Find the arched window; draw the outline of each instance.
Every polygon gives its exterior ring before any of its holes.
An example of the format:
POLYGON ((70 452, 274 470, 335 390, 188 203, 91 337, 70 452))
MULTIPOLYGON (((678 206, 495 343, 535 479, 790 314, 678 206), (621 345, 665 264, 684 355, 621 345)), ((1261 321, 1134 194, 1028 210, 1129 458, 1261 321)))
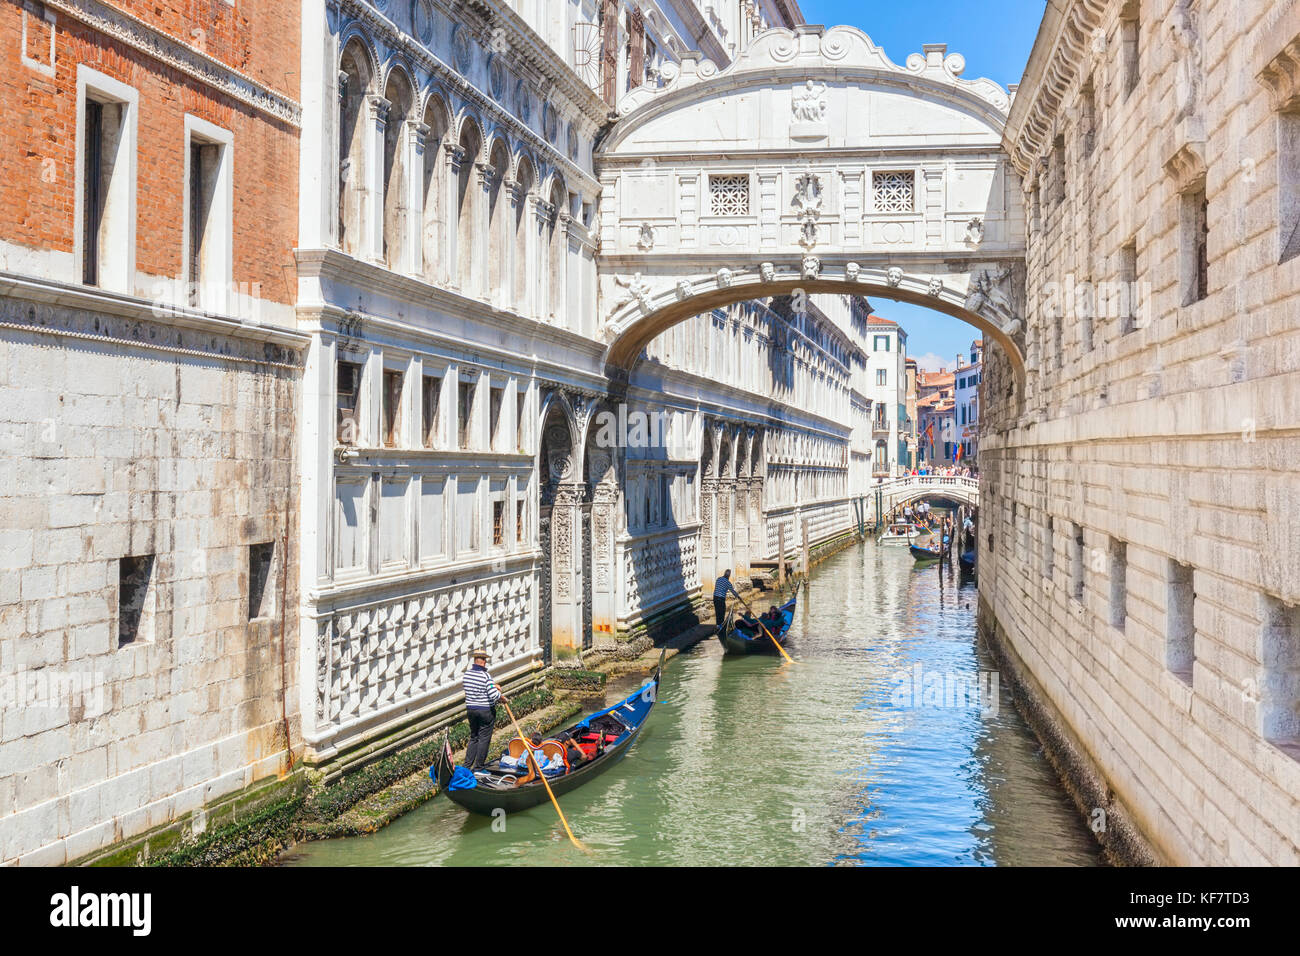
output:
POLYGON ((365 251, 366 183, 364 164, 366 130, 369 124, 365 115, 365 100, 371 89, 373 74, 368 55, 361 40, 355 37, 345 46, 340 62, 338 209, 338 246, 344 253, 361 256, 365 251))
POLYGON ((537 311, 531 302, 532 286, 529 281, 528 266, 528 252, 532 234, 529 209, 535 182, 535 176, 531 161, 526 156, 520 160, 517 181, 518 204, 515 211, 514 234, 514 291, 513 300, 515 308, 523 314, 531 316, 537 311))
POLYGON ((445 215, 444 205, 445 161, 443 152, 449 127, 449 117, 444 104, 435 96, 426 104, 423 121, 428 128, 423 159, 423 204, 420 272, 429 282, 438 283, 447 281, 444 246, 445 215))
POLYGON ((407 252, 409 223, 408 172, 408 138, 407 124, 411 116, 413 101, 411 84, 402 70, 396 68, 390 75, 384 95, 390 104, 386 120, 384 136, 383 203, 383 260, 390 270, 403 272, 409 269, 407 252))
POLYGON ((487 273, 488 277, 487 298, 498 305, 510 302, 512 288, 507 279, 506 272, 509 238, 509 202, 506 192, 506 182, 509 172, 509 155, 504 143, 499 140, 493 146, 489 160, 491 180, 488 191, 488 242, 487 273))
POLYGON ((477 219, 481 192, 477 182, 478 174, 476 167, 479 160, 482 147, 482 138, 477 126, 471 121, 466 121, 458 144, 462 151, 457 182, 458 218, 456 244, 457 284, 462 293, 473 294, 480 289, 481 264, 475 254, 475 242, 479 227, 477 219))

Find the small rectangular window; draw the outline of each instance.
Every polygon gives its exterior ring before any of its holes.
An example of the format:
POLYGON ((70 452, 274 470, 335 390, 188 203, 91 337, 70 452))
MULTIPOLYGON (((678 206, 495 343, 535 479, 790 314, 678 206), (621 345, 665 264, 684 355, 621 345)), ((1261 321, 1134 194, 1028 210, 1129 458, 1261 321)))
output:
POLYGON ((1189 684, 1192 684, 1195 653, 1195 603, 1194 572, 1191 566, 1169 559, 1167 574, 1166 617, 1166 663, 1168 670, 1189 684))
POLYGON ((422 441, 425 448, 432 448, 436 446, 438 434, 438 413, 442 380, 440 376, 424 375, 422 379, 422 441))
POLYGON ((1084 157, 1090 157, 1094 151, 1096 119, 1095 112, 1095 91, 1093 83, 1090 78, 1082 89, 1080 100, 1080 114, 1079 123, 1082 150, 1084 157))
POLYGON ((516 501, 516 543, 525 543, 526 526, 525 517, 525 501, 521 498, 516 501))
POLYGON ((1082 602, 1084 596, 1085 576, 1085 542, 1083 528, 1076 524, 1074 528, 1071 575, 1072 583, 1072 593, 1075 600, 1082 602))
POLYGON ((155 560, 154 554, 121 558, 119 563, 118 616, 118 647, 151 640, 154 616, 156 608, 156 590, 153 579, 155 560))
POLYGON ((269 581, 274 552, 274 543, 249 545, 248 558, 248 621, 270 616, 274 610, 274 603, 267 585, 269 581))
POLYGON ((915 193, 914 170, 902 171, 872 171, 872 186, 873 208, 876 213, 915 213, 915 193))
POLYGON ((1180 271, 1184 306, 1191 305, 1206 298, 1208 294, 1208 235, 1207 202, 1204 182, 1181 195, 1180 199, 1181 227, 1180 271))
POLYGON ((185 263, 189 306, 212 312, 229 311, 231 306, 227 292, 232 276, 232 193, 230 181, 230 147, 233 140, 229 132, 188 114, 185 119, 187 149, 185 263))
POLYGON ((888 376, 887 369, 876 369, 876 386, 886 386, 888 383, 888 376))
POLYGON ((1125 543, 1111 537, 1109 544, 1110 560, 1110 588, 1109 605, 1111 626, 1121 630, 1125 629, 1127 614, 1126 608, 1127 590, 1127 547, 1125 543))
POLYGON ((493 546, 500 547, 504 545, 504 528, 505 502, 500 500, 493 501, 493 546))
POLYGON ((386 369, 383 373, 383 442, 386 447, 395 447, 400 436, 402 390, 404 374, 400 371, 386 369))
POLYGON ((748 216, 750 212, 750 178, 748 174, 738 175, 712 175, 708 176, 710 203, 710 213, 715 216, 748 216))
POLYGON ((1058 206, 1064 203, 1067 197, 1067 177, 1065 139, 1063 134, 1056 136, 1053 142, 1052 157, 1053 192, 1053 203, 1058 206))
POLYGON ((1138 292, 1137 283, 1137 242, 1134 238, 1119 249, 1119 266, 1118 273, 1120 285, 1119 293, 1120 323, 1120 334, 1126 335, 1134 331, 1137 327, 1138 292))
POLYGON ((104 206, 103 158, 104 146, 104 107, 100 102, 86 99, 83 126, 84 152, 82 282, 88 285, 97 285, 99 280, 99 255, 104 206))
POLYGON ((1050 580, 1054 577, 1054 518, 1049 516, 1046 520, 1042 540, 1042 576, 1050 580))
POLYGON ((472 382, 458 382, 457 420, 458 424, 458 447, 464 450, 469 449, 471 444, 472 428, 473 406, 475 386, 472 382))
POLYGON ((359 441, 360 408, 362 368, 361 364, 340 360, 337 364, 337 440, 343 444, 355 444, 359 441))
POLYGON ((1278 261, 1285 262, 1300 254, 1300 108, 1278 113, 1278 193, 1279 201, 1278 216, 1280 252, 1278 261))
POLYGON ((1128 0, 1122 8, 1120 14, 1121 76, 1123 92, 1126 98, 1136 88, 1139 78, 1140 48, 1140 5, 1139 0, 1128 0))
POLYGON ((1275 744, 1286 745, 1291 756, 1300 760, 1300 606, 1284 603, 1266 595, 1262 601, 1264 624, 1261 646, 1263 678, 1260 690, 1261 730, 1265 739, 1275 744))

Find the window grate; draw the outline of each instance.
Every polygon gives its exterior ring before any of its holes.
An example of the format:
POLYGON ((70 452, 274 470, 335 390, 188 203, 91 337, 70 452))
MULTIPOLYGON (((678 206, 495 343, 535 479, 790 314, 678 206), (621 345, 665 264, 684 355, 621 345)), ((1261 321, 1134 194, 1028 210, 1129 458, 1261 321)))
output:
POLYGON ((750 214, 750 181, 748 175, 710 175, 709 180, 710 204, 711 214, 717 216, 746 216, 750 214))
POLYGON ((875 171, 872 178, 874 206, 875 212, 892 213, 912 213, 915 209, 915 187, 913 171, 875 171))

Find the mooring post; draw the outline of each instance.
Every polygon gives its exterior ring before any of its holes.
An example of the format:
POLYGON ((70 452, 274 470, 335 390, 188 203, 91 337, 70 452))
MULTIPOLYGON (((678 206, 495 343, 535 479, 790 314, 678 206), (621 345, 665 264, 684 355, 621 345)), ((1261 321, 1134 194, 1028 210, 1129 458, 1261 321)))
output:
POLYGON ((785 527, 783 522, 778 525, 778 585, 783 591, 786 581, 786 546, 785 527))
POLYGON ((803 572, 806 579, 810 573, 810 557, 808 541, 809 529, 809 518, 804 518, 802 524, 802 554, 803 572))

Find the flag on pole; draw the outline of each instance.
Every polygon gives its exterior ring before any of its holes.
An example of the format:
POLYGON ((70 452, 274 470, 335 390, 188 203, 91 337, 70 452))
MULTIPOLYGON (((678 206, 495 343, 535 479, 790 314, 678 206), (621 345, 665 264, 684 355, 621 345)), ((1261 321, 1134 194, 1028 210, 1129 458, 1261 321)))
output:
POLYGON ((954 456, 954 463, 959 462, 962 456, 963 448, 963 444, 957 441, 954 456))

